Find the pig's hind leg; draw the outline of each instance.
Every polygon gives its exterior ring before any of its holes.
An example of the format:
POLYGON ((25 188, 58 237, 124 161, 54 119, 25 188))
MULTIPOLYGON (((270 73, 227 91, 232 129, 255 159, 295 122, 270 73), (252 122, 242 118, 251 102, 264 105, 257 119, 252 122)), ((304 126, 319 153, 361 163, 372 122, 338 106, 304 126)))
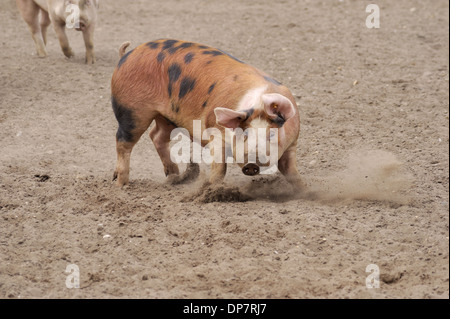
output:
POLYGON ((116 135, 116 140, 117 162, 113 177, 113 180, 116 180, 117 185, 121 187, 128 184, 129 180, 130 160, 131 153, 134 146, 139 140, 142 135, 147 129, 152 121, 153 117, 144 118, 139 116, 135 116, 134 112, 130 109, 121 105, 113 98, 112 103, 114 112, 119 125, 116 135))
POLYGON ((66 34, 65 27, 65 21, 62 20, 58 17, 54 15, 50 15, 50 18, 56 34, 60 43, 60 46, 62 50, 64 55, 68 58, 70 58, 74 56, 74 52, 70 46, 68 38, 66 34))
POLYGON ((40 13, 41 13, 41 17, 40 24, 42 37, 45 45, 47 44, 47 29, 48 27, 51 23, 48 12, 41 10, 40 13))
POLYGON ((170 137, 172 130, 176 128, 176 126, 162 116, 155 117, 155 126, 151 129, 149 134, 151 139, 152 140, 164 166, 164 170, 170 184, 182 184, 190 182, 194 180, 198 177, 200 171, 198 163, 189 162, 187 165, 186 171, 181 175, 179 175, 179 166, 170 159, 170 137))
POLYGON ((39 6, 33 1, 29 0, 16 0, 17 5, 22 16, 24 20, 28 25, 33 39, 34 40, 38 56, 41 57, 47 57, 46 47, 45 49, 44 39, 42 38, 41 27, 39 21, 39 13, 41 10, 39 6))
POLYGON ((85 44, 86 50, 86 54, 85 63, 88 64, 94 64, 96 61, 95 53, 94 52, 94 24, 91 24, 87 29, 83 31, 83 36, 85 44))
POLYGON ((177 164, 173 162, 170 158, 170 135, 172 130, 176 128, 174 124, 170 123, 168 120, 161 116, 157 116, 155 119, 155 126, 150 130, 149 135, 154 144, 157 151, 163 164, 164 168, 165 175, 169 177, 172 175, 179 175, 179 169, 177 164))

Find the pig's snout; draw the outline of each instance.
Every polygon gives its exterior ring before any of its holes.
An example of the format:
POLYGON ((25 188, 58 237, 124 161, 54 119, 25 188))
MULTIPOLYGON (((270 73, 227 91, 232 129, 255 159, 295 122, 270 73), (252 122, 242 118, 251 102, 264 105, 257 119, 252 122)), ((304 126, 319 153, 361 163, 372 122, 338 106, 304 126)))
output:
POLYGON ((242 169, 242 171, 245 175, 250 176, 254 176, 259 174, 260 173, 260 169, 259 166, 253 163, 248 163, 250 164, 246 164, 242 169))

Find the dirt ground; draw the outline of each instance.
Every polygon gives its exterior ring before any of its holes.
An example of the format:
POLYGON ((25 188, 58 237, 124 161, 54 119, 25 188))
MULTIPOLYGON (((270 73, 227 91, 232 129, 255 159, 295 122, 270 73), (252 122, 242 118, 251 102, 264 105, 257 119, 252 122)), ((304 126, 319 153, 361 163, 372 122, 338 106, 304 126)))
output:
POLYGON ((91 67, 84 64, 84 45, 80 33, 67 31, 76 56, 69 61, 62 55, 54 31, 49 29, 48 58, 38 59, 29 31, 12 0, 0 1, 0 298, 449 298, 449 2, 445 0, 423 1, 299 0, 267 1, 172 0, 162 1, 101 1, 95 39, 97 63, 91 67), (270 74, 290 88, 296 97, 301 116, 301 133, 298 145, 298 164, 308 188, 317 192, 314 198, 300 199, 281 175, 252 178, 242 175, 236 165, 229 168, 224 187, 206 191, 194 197, 209 169, 203 164, 200 180, 192 184, 175 186, 167 185, 161 162, 149 138, 145 134, 132 153, 130 187, 118 190, 111 181, 116 159, 115 146, 116 122, 110 104, 110 78, 118 60, 118 47, 125 41, 131 41, 132 47, 157 38, 174 38, 204 43, 224 50, 270 74), (380 28, 368 29, 365 24, 369 2, 380 6, 380 28), (74 264, 80 268, 80 289, 66 288, 66 266, 74 264), (375 264, 380 272, 380 288, 366 288, 366 266, 375 264))

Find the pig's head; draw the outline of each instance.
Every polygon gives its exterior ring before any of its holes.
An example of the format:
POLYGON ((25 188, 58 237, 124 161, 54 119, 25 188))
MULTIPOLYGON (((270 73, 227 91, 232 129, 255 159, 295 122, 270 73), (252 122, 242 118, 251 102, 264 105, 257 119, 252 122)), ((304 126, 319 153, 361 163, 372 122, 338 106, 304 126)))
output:
POLYGON ((252 103, 242 110, 235 110, 219 107, 214 110, 217 124, 229 130, 234 139, 234 143, 226 146, 232 149, 234 161, 241 167, 244 174, 251 176, 258 175, 262 169, 276 164, 288 145, 286 140, 285 123, 290 119, 295 116, 297 112, 296 108, 291 101, 283 95, 276 93, 262 94, 256 103, 252 103), (243 152, 238 150, 242 142, 244 143, 243 152))
MULTIPOLYGON (((99 0, 65 0, 65 8, 70 5, 74 5, 78 6, 79 10, 79 24, 76 24, 75 29, 78 31, 85 31, 91 24, 95 24, 97 17, 97 10, 99 6, 99 0)), ((74 11, 66 9, 66 15, 73 14, 74 11)))

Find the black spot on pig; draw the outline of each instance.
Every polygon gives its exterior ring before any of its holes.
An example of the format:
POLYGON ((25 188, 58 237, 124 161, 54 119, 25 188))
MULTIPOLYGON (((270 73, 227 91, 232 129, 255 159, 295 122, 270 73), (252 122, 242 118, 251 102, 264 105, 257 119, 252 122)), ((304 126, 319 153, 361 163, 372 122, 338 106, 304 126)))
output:
POLYGON ((176 40, 167 40, 163 42, 163 45, 162 50, 165 50, 173 47, 178 41, 176 40))
POLYGON ((207 106, 207 101, 208 103, 207 99, 203 104, 202 106, 203 108, 207 106))
POLYGON ((171 103, 171 108, 173 112, 178 113, 179 111, 179 105, 173 101, 171 103))
POLYGON ((265 80, 274 84, 278 86, 282 85, 282 83, 278 81, 277 80, 272 78, 268 76, 264 76, 264 78, 265 80))
POLYGON ((180 76, 182 71, 180 65, 176 63, 170 65, 168 69, 169 82, 168 87, 168 92, 170 98, 172 96, 172 92, 173 84, 178 80, 180 76))
POLYGON ((199 45, 200 50, 201 49, 206 49, 210 47, 203 45, 199 45))
POLYGON ((160 63, 164 60, 166 56, 164 52, 161 51, 157 56, 157 61, 160 63))
POLYGON ((145 45, 151 49, 157 49, 159 47, 159 43, 155 42, 150 42, 145 45))
POLYGON ((195 86, 196 80, 189 77, 184 77, 181 81, 180 85, 179 98, 180 99, 181 99, 187 94, 193 90, 195 86))
POLYGON ((194 45, 192 44, 194 43, 188 42, 186 42, 182 44, 178 47, 183 48, 188 48, 194 45))
POLYGON ((212 94, 210 93, 214 90, 216 83, 217 82, 214 83, 210 86, 208 90, 208 94, 212 94))
POLYGON ((192 61, 194 56, 196 56, 192 53, 187 53, 184 58, 185 63, 188 64, 192 61))
POLYGON ((207 51, 203 51, 204 56, 205 55, 208 55, 217 56, 225 54, 221 52, 216 50, 211 50, 207 51))
POLYGON ((180 46, 176 47, 172 47, 167 50, 168 53, 172 55, 181 48, 180 46))
POLYGON ((174 63, 170 65, 168 69, 169 81, 170 82, 174 83, 175 82, 179 79, 180 76, 182 71, 180 66, 178 63, 174 63))
POLYGON ((233 81, 237 81, 239 77, 238 75, 234 75, 233 80, 233 81))
POLYGON ((121 105, 116 101, 114 97, 112 97, 111 100, 114 113, 119 125, 116 135, 117 140, 120 141, 130 142, 134 140, 132 131, 136 128, 135 123, 133 117, 132 111, 129 109, 121 105))
POLYGON ((125 62, 129 56, 134 50, 132 50, 128 52, 121 57, 118 64, 118 68, 120 68, 121 67, 124 62, 125 64, 125 62))
POLYGON ((249 119, 253 114, 255 110, 253 109, 255 108, 250 108, 252 109, 244 110, 245 113, 246 111, 246 118, 245 120, 249 119))

